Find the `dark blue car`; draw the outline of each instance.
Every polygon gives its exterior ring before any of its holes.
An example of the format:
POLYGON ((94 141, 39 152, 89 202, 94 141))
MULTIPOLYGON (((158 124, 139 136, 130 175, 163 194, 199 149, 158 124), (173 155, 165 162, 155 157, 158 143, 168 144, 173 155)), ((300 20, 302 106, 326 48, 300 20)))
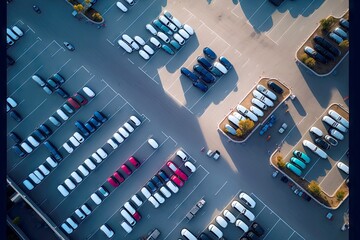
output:
POLYGON ((39 126, 39 130, 43 133, 48 136, 50 136, 52 132, 51 131, 45 124, 42 124, 39 126))
POLYGON ((101 112, 97 111, 95 113, 94 111, 94 116, 95 118, 103 123, 106 121, 107 121, 107 117, 104 116, 101 112))
POLYGON ((222 55, 219 59, 220 63, 225 66, 226 69, 229 70, 232 68, 232 65, 228 59, 223 56, 222 55))
POLYGON ((208 47, 205 47, 203 50, 204 55, 209 58, 213 60, 214 60, 218 57, 217 56, 213 50, 208 47))
POLYGON ((204 83, 202 81, 198 80, 199 81, 193 82, 193 86, 194 86, 204 92, 206 92, 208 90, 208 86, 204 83))
POLYGON ((93 117, 91 118, 90 118, 89 122, 95 126, 95 127, 99 127, 101 124, 101 122, 100 122, 93 117))
POLYGON ((203 67, 201 65, 197 64, 193 66, 194 71, 195 71, 201 75, 203 80, 207 83, 212 83, 216 81, 216 78, 209 72, 203 67))
POLYGON ((155 183, 158 188, 161 188, 159 187, 163 186, 163 184, 159 178, 155 175, 155 176, 152 177, 152 181, 155 183))
POLYGON ((77 121, 76 120, 75 125, 85 137, 87 137, 91 134, 90 133, 85 127, 83 123, 79 121, 77 121))
POLYGON ((154 192, 152 193, 156 192, 157 189, 153 182, 151 182, 151 179, 147 184, 147 187, 152 191, 150 192, 154 192))
POLYGON ((188 69, 184 67, 181 68, 181 73, 185 76, 189 78, 189 79, 193 81, 197 81, 199 78, 198 76, 193 73, 193 72, 188 69))
POLYGON ((96 128, 95 130, 95 126, 94 128, 93 126, 90 122, 86 122, 85 125, 84 125, 87 130, 91 133, 95 132, 96 128))
POLYGON ((159 175, 163 180, 164 181, 166 182, 169 181, 169 178, 167 174, 162 170, 161 169, 158 173, 158 177, 159 175))

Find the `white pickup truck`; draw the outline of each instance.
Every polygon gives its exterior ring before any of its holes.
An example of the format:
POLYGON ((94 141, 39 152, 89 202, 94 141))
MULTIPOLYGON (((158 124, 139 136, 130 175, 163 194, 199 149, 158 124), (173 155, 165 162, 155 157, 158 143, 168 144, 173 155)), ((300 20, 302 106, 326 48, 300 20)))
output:
POLYGON ((212 157, 216 160, 218 160, 220 156, 220 152, 217 150, 216 149, 214 153, 212 150, 208 150, 207 155, 207 156, 212 157))

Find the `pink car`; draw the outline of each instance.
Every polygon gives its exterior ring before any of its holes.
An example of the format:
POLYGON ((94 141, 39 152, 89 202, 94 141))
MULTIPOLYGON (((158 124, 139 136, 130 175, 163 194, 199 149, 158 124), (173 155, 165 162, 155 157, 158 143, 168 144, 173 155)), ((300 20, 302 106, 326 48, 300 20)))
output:
POLYGON ((181 179, 176 176, 174 174, 172 177, 171 175, 171 179, 174 183, 175 182, 176 185, 180 187, 182 187, 184 185, 183 181, 179 180, 181 179))
POLYGON ((178 168, 172 161, 168 161, 167 164, 168 167, 177 175, 184 181, 187 181, 188 179, 187 175, 178 168))
POLYGON ((111 177, 110 177, 106 180, 114 187, 118 187, 120 184, 111 177))

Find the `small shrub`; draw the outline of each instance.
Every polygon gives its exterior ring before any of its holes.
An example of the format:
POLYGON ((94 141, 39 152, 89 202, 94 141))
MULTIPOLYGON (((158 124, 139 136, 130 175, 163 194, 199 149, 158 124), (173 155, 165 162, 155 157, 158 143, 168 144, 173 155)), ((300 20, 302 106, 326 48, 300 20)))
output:
POLYGON ((330 30, 331 27, 335 21, 335 19, 331 16, 325 19, 321 19, 320 21, 321 29, 322 31, 326 31, 326 32, 330 30))
POLYGON ((236 130, 236 136, 240 137, 244 135, 244 132, 239 128, 237 129, 236 130))
POLYGON ((347 40, 342 41, 339 45, 339 47, 343 48, 344 49, 348 48, 349 46, 349 41, 347 40))
POLYGON ((345 196, 345 192, 341 190, 339 190, 336 194, 337 201, 339 202, 343 200, 345 196))
POLYGON ((321 192, 321 190, 318 184, 319 183, 317 183, 313 180, 309 183, 308 188, 308 189, 313 195, 318 196, 320 196, 321 192))
POLYGON ((20 222, 20 217, 18 216, 14 218, 12 222, 14 223, 12 224, 18 225, 20 222))
POLYGON ((100 13, 93 13, 92 16, 94 20, 99 22, 102 21, 102 15, 101 17, 100 13))
POLYGON ((302 53, 304 54, 301 54, 299 60, 300 58, 300 61, 304 63, 309 57, 308 56, 306 53, 302 53))
POLYGON ((244 119, 246 120, 241 120, 238 125, 239 125, 239 127, 243 133, 244 134, 251 130, 254 126, 254 122, 253 121, 249 119, 244 119))
POLYGON ((81 12, 84 10, 84 6, 82 4, 78 4, 73 6, 74 10, 75 10, 80 13, 81 12))
POLYGON ((277 166, 280 168, 284 168, 285 166, 285 162, 283 161, 283 157, 279 155, 278 157, 277 155, 277 166))
POLYGON ((306 59, 304 63, 309 67, 312 68, 314 68, 316 63, 315 59, 311 57, 310 57, 306 59))

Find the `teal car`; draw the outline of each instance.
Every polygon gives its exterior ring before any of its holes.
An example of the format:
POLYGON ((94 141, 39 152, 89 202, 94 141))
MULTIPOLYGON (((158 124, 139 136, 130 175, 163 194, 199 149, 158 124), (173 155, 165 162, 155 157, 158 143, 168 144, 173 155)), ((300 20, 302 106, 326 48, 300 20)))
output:
POLYGON ((162 49, 166 52, 171 55, 174 55, 175 54, 173 50, 168 46, 164 44, 164 45, 161 46, 162 49))
POLYGON ((172 41, 171 39, 170 44, 175 50, 179 50, 181 47, 181 46, 177 41, 173 40, 172 41))
POLYGON ((153 19, 153 25, 155 25, 159 30, 164 32, 169 35, 172 35, 173 33, 169 28, 159 21, 160 20, 155 19, 154 21, 153 19))
POLYGON ((300 169, 293 164, 289 162, 286 163, 286 168, 287 168, 291 171, 298 176, 301 176, 302 172, 300 169))
POLYGON ((310 163, 310 161, 311 159, 304 153, 300 151, 296 150, 293 152, 293 155, 299 159, 301 159, 306 163, 310 163))
POLYGON ((291 157, 290 162, 294 164, 294 165, 299 167, 304 170, 306 168, 306 164, 304 162, 299 159, 295 157, 291 157))

